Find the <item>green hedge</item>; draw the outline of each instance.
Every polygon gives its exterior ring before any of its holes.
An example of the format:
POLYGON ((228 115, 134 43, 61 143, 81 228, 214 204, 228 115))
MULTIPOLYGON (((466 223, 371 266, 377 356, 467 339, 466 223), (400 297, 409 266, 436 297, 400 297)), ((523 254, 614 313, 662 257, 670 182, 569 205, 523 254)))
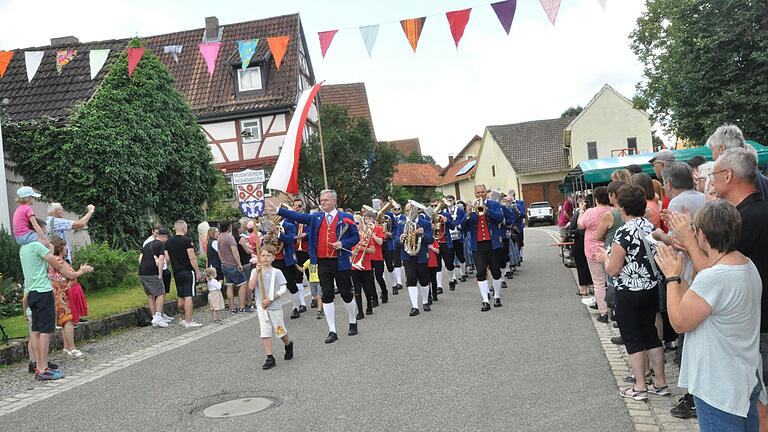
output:
POLYGON ((132 251, 127 252, 110 248, 106 242, 94 243, 79 249, 75 253, 73 266, 76 270, 81 265, 87 263, 94 267, 94 272, 82 276, 79 280, 85 291, 91 292, 137 282, 138 252, 132 251))

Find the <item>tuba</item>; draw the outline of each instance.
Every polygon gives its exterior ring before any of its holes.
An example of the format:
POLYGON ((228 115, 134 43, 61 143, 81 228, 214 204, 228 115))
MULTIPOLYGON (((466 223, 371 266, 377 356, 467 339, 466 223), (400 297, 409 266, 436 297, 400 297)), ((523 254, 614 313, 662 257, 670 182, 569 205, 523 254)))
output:
MULTIPOLYGON (((281 224, 284 218, 276 214, 269 220, 270 223, 267 231, 263 239, 263 243, 271 245, 276 248, 276 254, 281 252, 284 246, 283 242, 279 240, 279 236, 274 232, 272 228, 276 227, 282 235, 285 231, 281 224)), ((291 206, 285 202, 280 204, 280 208, 285 208, 291 210, 291 206)))
POLYGON ((444 237, 445 233, 445 224, 440 218, 441 214, 443 210, 450 207, 450 203, 444 197, 438 204, 434 211, 431 215, 431 222, 434 238, 439 241, 444 237))
POLYGON ((364 262, 366 251, 370 244, 374 227, 374 224, 370 224, 361 223, 360 240, 351 253, 352 259, 352 266, 359 270, 364 270, 364 262))
POLYGON ((375 218, 376 224, 382 226, 385 234, 385 237, 389 235, 391 236, 393 224, 393 222, 390 217, 386 213, 394 206, 391 197, 388 202, 384 204, 381 208, 376 214, 375 218))
POLYGON ((418 226, 418 217, 420 211, 426 211, 426 207, 422 204, 409 199, 410 209, 406 217, 402 241, 403 249, 408 255, 413 256, 418 255, 421 245, 422 239, 422 235, 417 232, 418 226))

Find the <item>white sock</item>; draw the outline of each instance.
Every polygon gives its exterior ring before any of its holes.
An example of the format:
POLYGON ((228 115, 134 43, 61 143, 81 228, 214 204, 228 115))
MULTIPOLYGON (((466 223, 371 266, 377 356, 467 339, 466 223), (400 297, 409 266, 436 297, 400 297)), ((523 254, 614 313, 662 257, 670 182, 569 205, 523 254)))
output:
POLYGON ((396 285, 402 285, 402 268, 400 267, 396 267, 394 270, 394 272, 396 280, 396 285))
POLYGON ((464 275, 468 274, 467 273, 466 263, 460 263, 461 274, 464 275))
POLYGON ((429 294, 430 290, 428 286, 426 287, 419 287, 419 289, 420 289, 423 301, 423 304, 428 304, 429 298, 429 294))
POLYGON ((330 332, 336 333, 335 318, 335 303, 323 303, 323 310, 327 323, 330 332))
POLYGON ((451 274, 451 281, 456 281, 459 275, 458 276, 459 271, 460 271, 458 267, 454 267, 454 268, 451 274))
POLYGON ((298 309, 300 305, 299 293, 298 292, 296 293, 292 293, 291 296, 293 307, 293 309, 298 309))
POLYGON ((394 268, 393 271, 388 271, 389 277, 390 282, 391 280, 391 285, 396 285, 395 282, 394 268))
POLYGON ((482 298, 483 298, 483 302, 489 303, 489 295, 488 282, 487 280, 485 281, 478 281, 478 284, 482 298))
POLYGON ((409 285, 408 289, 409 295, 412 305, 412 307, 418 309, 419 307, 418 302, 419 288, 417 287, 410 287, 409 285))
POLYGON ((354 300, 348 303, 344 303, 346 311, 347 311, 348 315, 348 319, 350 324, 356 324, 357 320, 356 321, 357 307, 356 303, 354 300))
POLYGON ((494 298, 500 298, 501 296, 501 279, 494 279, 492 283, 493 284, 494 292, 494 298))
POLYGON ((303 284, 298 282, 297 286, 299 290, 298 292, 300 301, 301 306, 306 306, 305 297, 305 288, 303 284))
POLYGON ((436 274, 437 287, 442 289, 443 285, 442 271, 438 271, 436 274))

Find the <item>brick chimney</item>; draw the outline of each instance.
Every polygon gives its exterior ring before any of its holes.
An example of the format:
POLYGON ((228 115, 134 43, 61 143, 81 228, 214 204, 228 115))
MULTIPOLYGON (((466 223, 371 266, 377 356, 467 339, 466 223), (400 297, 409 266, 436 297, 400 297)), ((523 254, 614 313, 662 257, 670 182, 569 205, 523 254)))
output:
POLYGON ((51 41, 51 46, 55 47, 70 46, 75 45, 80 43, 77 37, 71 36, 65 36, 63 37, 51 38, 50 43, 51 41))
POLYGON ((453 154, 449 154, 448 157, 449 164, 448 164, 449 166, 453 164, 454 160, 454 156, 453 154))
POLYGON ((208 42, 215 42, 219 41, 219 23, 218 18, 214 16, 210 16, 205 18, 205 40, 208 42))

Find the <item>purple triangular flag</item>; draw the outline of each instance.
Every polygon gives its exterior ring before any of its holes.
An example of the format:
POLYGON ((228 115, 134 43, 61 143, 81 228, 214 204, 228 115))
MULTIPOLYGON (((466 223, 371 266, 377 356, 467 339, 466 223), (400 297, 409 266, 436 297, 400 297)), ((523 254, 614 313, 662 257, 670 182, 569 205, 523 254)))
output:
POLYGON ((509 34, 512 22, 515 14, 516 8, 516 0, 508 0, 500 2, 490 4, 491 5, 497 16, 501 24, 505 30, 507 34, 509 34))

